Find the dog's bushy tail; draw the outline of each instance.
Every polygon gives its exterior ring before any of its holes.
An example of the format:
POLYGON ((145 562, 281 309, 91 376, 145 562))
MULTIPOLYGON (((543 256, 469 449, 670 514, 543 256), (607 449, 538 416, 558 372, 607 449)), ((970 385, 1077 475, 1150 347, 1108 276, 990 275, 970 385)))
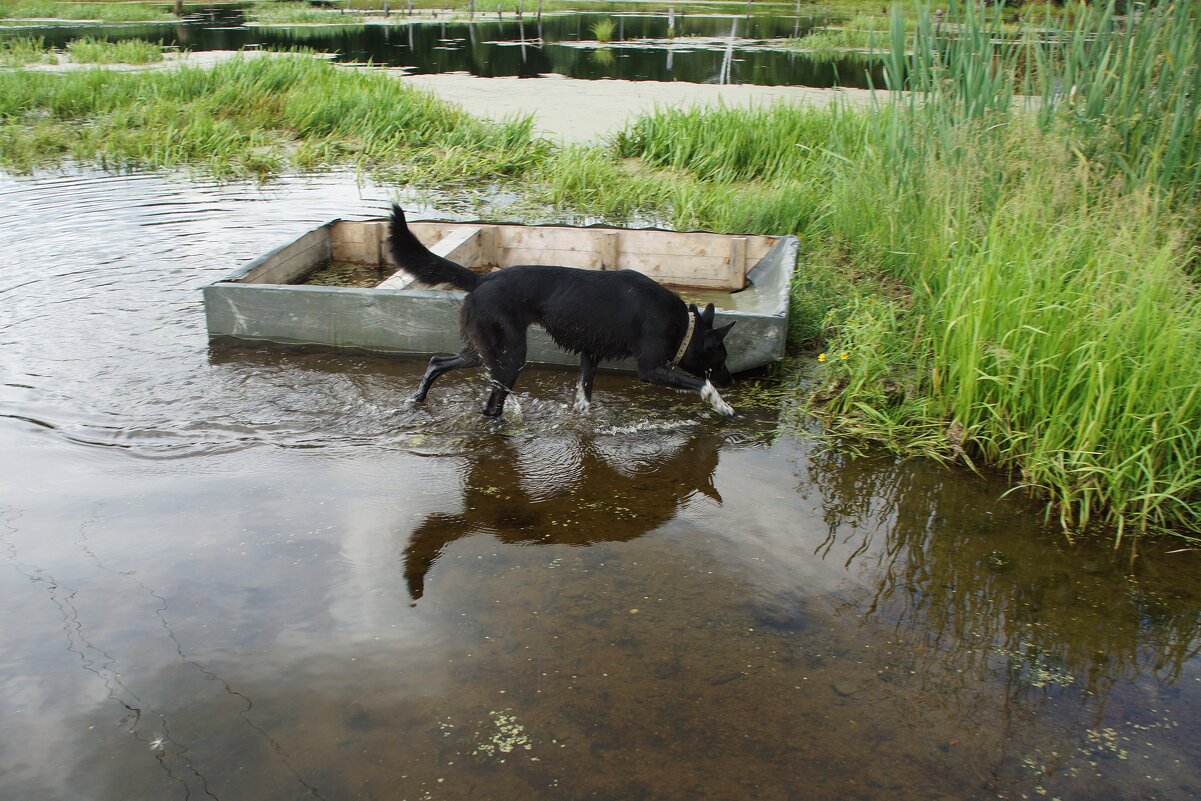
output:
POLYGON ((393 204, 389 230, 389 251, 397 265, 426 284, 433 285, 448 283, 458 288, 470 291, 478 282, 481 276, 464 267, 429 251, 414 235, 409 228, 403 211, 399 205, 393 204))

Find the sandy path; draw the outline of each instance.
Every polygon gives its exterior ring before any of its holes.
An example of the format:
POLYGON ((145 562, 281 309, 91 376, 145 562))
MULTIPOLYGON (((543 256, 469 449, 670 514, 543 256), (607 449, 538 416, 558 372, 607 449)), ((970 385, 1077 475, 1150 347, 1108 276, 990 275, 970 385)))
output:
POLYGON ((623 128, 632 118, 660 106, 679 107, 711 106, 721 104, 732 107, 750 107, 782 102, 810 106, 824 106, 838 101, 861 105, 870 103, 871 93, 865 90, 706 84, 553 78, 528 79, 514 78, 483 78, 462 74, 406 75, 402 80, 411 85, 428 89, 442 99, 457 103, 471 113, 493 120, 532 112, 536 130, 547 137, 569 143, 597 142, 623 128))

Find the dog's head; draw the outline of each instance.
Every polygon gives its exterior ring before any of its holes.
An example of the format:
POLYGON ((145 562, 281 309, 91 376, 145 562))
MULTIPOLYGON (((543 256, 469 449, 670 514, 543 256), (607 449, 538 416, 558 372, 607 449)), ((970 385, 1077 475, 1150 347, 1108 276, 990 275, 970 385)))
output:
POLYGON ((733 322, 719 328, 714 328, 715 308, 711 302, 701 312, 695 304, 690 304, 689 311, 697 320, 692 342, 680 364, 683 369, 708 380, 717 388, 726 388, 733 384, 732 376, 726 366, 727 354, 724 339, 734 324, 733 322))

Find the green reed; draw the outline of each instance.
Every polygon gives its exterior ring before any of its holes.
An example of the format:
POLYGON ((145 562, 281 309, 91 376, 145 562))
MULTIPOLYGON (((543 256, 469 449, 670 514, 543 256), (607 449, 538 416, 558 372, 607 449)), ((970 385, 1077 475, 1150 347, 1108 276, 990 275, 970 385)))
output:
POLYGON ((1055 37, 1026 33, 1018 43, 1004 38, 999 16, 965 5, 953 35, 938 37, 924 8, 914 37, 905 38, 899 13, 894 13, 888 73, 890 87, 912 90, 900 103, 901 114, 882 130, 882 156, 864 164, 884 176, 854 178, 844 201, 832 197, 832 227, 906 291, 899 301, 842 310, 833 346, 856 355, 848 363, 831 363, 827 371, 838 390, 830 409, 893 437, 907 425, 946 421, 946 452, 1011 467, 1028 483, 1055 498, 1064 525, 1078 528, 1099 517, 1114 525, 1118 539, 1130 528, 1198 531, 1201 507, 1201 312, 1194 280, 1197 219, 1191 208, 1201 176, 1200 25, 1184 4, 1167 4, 1155 13, 1119 25, 1111 7, 1078 10, 1055 37), (1033 105, 1014 94, 1017 86, 1039 90, 1033 105))
POLYGON ((798 315, 826 314, 793 326, 794 336, 823 335, 826 345, 813 402, 835 431, 883 441, 902 450, 1009 468, 1021 483, 1044 492, 1069 530, 1102 521, 1120 538, 1132 531, 1198 532, 1201 522, 1201 307, 1195 283, 1198 220, 1193 208, 1199 168, 1196 49, 1201 38, 1196 19, 1171 4, 1123 29, 1109 8, 1075 10, 1072 20, 1048 20, 1063 33, 1013 36, 994 12, 962 5, 940 23, 922 7, 908 33, 902 15, 893 13, 888 87, 908 90, 875 110, 660 112, 637 121, 615 141, 615 153, 654 166, 674 191, 645 196, 670 219, 723 230, 795 232, 802 238, 802 257, 794 291, 798 315), (1032 103, 1015 90, 1042 87, 1032 103))

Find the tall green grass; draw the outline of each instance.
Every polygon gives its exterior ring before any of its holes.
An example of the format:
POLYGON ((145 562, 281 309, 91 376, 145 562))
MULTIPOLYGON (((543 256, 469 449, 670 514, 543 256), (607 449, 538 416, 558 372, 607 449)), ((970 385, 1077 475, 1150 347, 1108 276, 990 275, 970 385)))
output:
POLYGON ((1200 24, 1184 5, 1168 4, 1124 30, 1110 8, 1074 9, 1072 20, 1052 20, 1064 33, 1049 42, 1031 32, 1022 43, 1005 37, 999 16, 972 5, 952 7, 954 24, 939 37, 925 8, 909 35, 898 12, 890 28, 889 87, 910 91, 876 110, 693 112, 665 110, 638 121, 615 141, 615 152, 661 169, 674 194, 645 196, 677 221, 685 207, 696 224, 726 230, 797 232, 804 243, 794 296, 799 315, 826 311, 820 322, 795 326, 794 333, 820 334, 829 353, 848 356, 823 360, 811 406, 836 430, 882 441, 899 449, 1009 468, 1021 483, 1044 492, 1069 530, 1104 522, 1119 540, 1130 531, 1199 532, 1201 525, 1201 307, 1196 283, 1199 219, 1193 207, 1201 168, 1200 24), (1032 103, 1014 90, 1039 90, 1032 103))
POLYGON ((267 175, 285 168, 311 168, 336 163, 357 163, 413 181, 468 181, 520 172, 545 153, 548 144, 532 136, 529 118, 497 124, 480 120, 384 74, 343 70, 308 55, 282 55, 231 61, 210 69, 187 67, 137 75, 96 70, 57 75, 27 72, 0 73, 0 165, 24 171, 66 158, 116 169, 195 165, 219 175, 267 175))

